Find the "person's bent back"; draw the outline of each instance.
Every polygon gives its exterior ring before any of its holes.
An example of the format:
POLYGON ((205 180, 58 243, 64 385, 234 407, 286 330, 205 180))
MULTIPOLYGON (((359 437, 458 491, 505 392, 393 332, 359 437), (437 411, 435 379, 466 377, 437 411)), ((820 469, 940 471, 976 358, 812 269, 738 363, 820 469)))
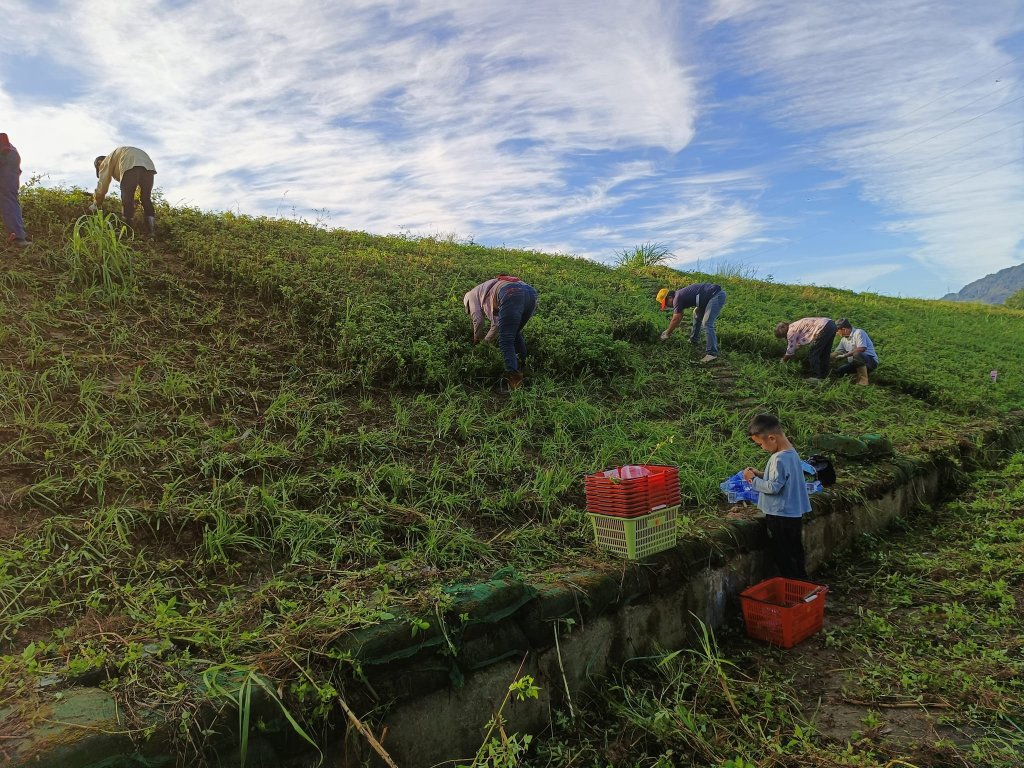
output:
POLYGON ((140 189, 140 196, 149 234, 155 234, 155 212, 151 197, 156 171, 153 161, 143 150, 128 145, 117 148, 107 156, 97 156, 94 161, 98 183, 94 196, 94 207, 99 205, 106 195, 112 180, 118 181, 120 185, 124 221, 131 226, 135 210, 135 191, 140 189))

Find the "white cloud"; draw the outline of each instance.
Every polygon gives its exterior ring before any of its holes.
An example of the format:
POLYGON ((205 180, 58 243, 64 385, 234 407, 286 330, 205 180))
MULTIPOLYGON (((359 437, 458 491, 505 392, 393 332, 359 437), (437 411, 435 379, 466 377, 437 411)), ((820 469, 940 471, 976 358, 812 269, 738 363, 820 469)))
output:
POLYGON ((29 172, 47 172, 53 181, 92 185, 92 157, 125 142, 144 147, 158 164, 157 182, 171 202, 274 216, 328 209, 331 225, 378 232, 447 233, 526 248, 554 244, 561 250, 606 260, 617 250, 653 240, 667 243, 679 262, 760 255, 764 243, 795 242, 788 231, 820 209, 762 206, 760 199, 797 166, 816 165, 836 177, 811 187, 837 196, 859 194, 886 212, 888 234, 918 241, 915 257, 956 284, 1013 262, 1024 213, 1024 137, 1013 122, 1024 119, 1024 99, 959 125, 1021 92, 1013 65, 971 82, 972 78, 1012 61, 997 43, 1022 25, 1015 0, 966 5, 950 0, 841 4, 802 0, 712 0, 700 7, 663 0, 472 3, 465 0, 405 0, 229 4, 111 0, 41 4, 24 0, 1 0, 0 56, 40 58, 75 74, 76 86, 69 94, 37 92, 27 101, 0 71, 0 112, 29 172), (761 138, 759 127, 767 115, 785 135, 761 138), (749 81, 716 90, 723 73, 749 81), (741 119, 722 130, 722 110, 741 119), (795 136, 800 146, 780 147, 795 136))
POLYGON ((668 2, 473 4, 457 2, 314 3, 176 4, 99 0, 90 4, 66 3, 56 12, 41 12, 27 3, 15 3, 3 42, 20 54, 45 55, 83 74, 89 87, 59 109, 27 103, 8 124, 20 143, 25 167, 85 185, 91 183, 91 158, 127 142, 149 150, 159 170, 157 181, 170 200, 257 213, 328 208, 334 224, 373 231, 454 231, 492 237, 526 238, 560 222, 613 209, 631 198, 620 186, 652 175, 650 162, 621 163, 582 184, 572 178, 574 166, 589 153, 621 152, 637 146, 672 154, 692 140, 698 88, 677 44, 675 14, 668 2), (41 137, 36 125, 47 120, 51 129, 41 137))
POLYGON ((898 220, 891 230, 913 235, 919 244, 910 255, 923 266, 959 284, 1018 261, 1024 218, 1024 132, 1014 127, 1024 120, 1024 101, 1013 57, 999 47, 1000 42, 1022 27, 1021 5, 1010 0, 982 4, 871 1, 853 4, 823 3, 812 0, 780 0, 755 4, 721 2, 709 17, 713 21, 728 20, 740 37, 731 60, 762 82, 772 105, 768 111, 778 124, 807 136, 805 157, 862 185, 864 197, 898 220))

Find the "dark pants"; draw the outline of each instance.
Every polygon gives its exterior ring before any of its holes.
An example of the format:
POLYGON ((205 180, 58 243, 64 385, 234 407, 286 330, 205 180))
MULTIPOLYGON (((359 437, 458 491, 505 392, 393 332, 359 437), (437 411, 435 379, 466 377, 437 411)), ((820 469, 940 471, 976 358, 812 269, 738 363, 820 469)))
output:
POLYGON ((505 284, 498 292, 497 307, 498 344, 504 359, 506 372, 518 372, 520 359, 525 362, 527 355, 527 347, 522 330, 535 311, 538 292, 531 286, 522 282, 505 284))
POLYGON ((151 195, 154 184, 155 172, 137 165, 124 173, 120 182, 120 187, 124 219, 126 223, 131 224, 134 216, 135 206, 134 198, 136 189, 141 190, 141 202, 145 216, 155 216, 151 195))
POLYGON ((852 361, 838 367, 835 372, 839 375, 854 374, 859 367, 866 367, 869 373, 876 369, 878 364, 875 358, 859 353, 852 356, 852 361))
POLYGON ((18 196, 20 183, 20 174, 17 170, 17 163, 12 163, 10 168, 6 167, 0 168, 0 215, 7 230, 17 239, 25 239, 26 235, 18 196))
POLYGON ((825 379, 830 371, 830 357, 833 343, 837 330, 834 321, 829 320, 817 337, 811 342, 808 357, 813 377, 825 379))
POLYGON ((802 540, 802 517, 785 517, 777 515, 765 515, 769 539, 769 550, 778 567, 781 576, 792 579, 807 579, 804 550, 802 540))

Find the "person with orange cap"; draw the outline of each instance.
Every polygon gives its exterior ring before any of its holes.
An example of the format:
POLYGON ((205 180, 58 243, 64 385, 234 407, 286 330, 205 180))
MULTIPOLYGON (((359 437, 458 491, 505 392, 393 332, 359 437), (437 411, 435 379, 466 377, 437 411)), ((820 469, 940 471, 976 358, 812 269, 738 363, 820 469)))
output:
POLYGON ((106 195, 112 180, 118 181, 120 186, 123 214, 125 224, 132 225, 135 209, 135 190, 139 189, 148 233, 155 236, 155 212, 151 197, 156 172, 154 163, 144 150, 128 146, 121 146, 112 151, 110 155, 95 157, 94 167, 99 181, 94 194, 94 202, 89 208, 94 212, 106 195))
POLYGON ((667 340, 682 321, 684 309, 693 307, 692 324, 689 340, 692 345, 698 345, 702 328, 706 336, 706 353, 700 362, 705 363, 714 361, 720 355, 715 327, 716 321, 726 302, 726 292, 720 285, 712 283, 696 283, 674 291, 664 287, 659 291, 656 297, 663 311, 671 304, 673 313, 669 326, 660 336, 662 341, 667 340))
POLYGON ((10 142, 7 133, 0 133, 0 218, 8 232, 7 243, 16 247, 24 248, 30 245, 24 226, 18 195, 20 186, 20 156, 16 149, 10 142))

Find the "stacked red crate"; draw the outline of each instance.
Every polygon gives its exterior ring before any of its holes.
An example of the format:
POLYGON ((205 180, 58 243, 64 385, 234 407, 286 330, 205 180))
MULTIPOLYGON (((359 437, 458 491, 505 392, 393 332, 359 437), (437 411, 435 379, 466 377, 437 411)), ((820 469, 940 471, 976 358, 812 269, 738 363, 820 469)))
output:
POLYGON ((666 507, 672 507, 680 504, 678 469, 672 466, 652 465, 627 465, 589 475, 584 479, 588 513, 630 518, 642 516, 666 507))

